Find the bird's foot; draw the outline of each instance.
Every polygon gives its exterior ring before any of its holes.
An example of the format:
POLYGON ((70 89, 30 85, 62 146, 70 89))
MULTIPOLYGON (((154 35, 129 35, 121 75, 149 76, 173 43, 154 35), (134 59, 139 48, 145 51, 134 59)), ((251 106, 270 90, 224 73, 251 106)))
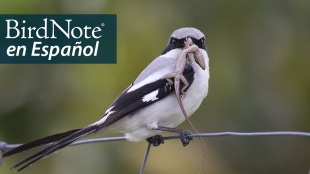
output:
POLYGON ((187 131, 183 131, 180 135, 180 139, 182 143, 182 144, 184 147, 188 145, 189 144, 192 139, 193 141, 193 137, 188 137, 189 134, 192 134, 192 131, 191 133, 188 129, 187 131))
POLYGON ((151 144, 155 147, 159 146, 160 144, 164 144, 164 140, 162 135, 157 134, 157 135, 147 138, 146 141, 151 144))
MULTIPOLYGON (((180 135, 180 139, 182 143, 182 144, 184 147, 188 145, 191 140, 194 140, 192 139, 194 138, 190 137, 187 136, 193 133, 188 130, 185 130, 173 128, 167 127, 158 126, 158 127, 153 129, 153 130, 157 130, 171 132, 176 133, 180 135)), ((155 139, 160 139, 163 145, 164 140, 163 142, 163 137, 161 135, 156 135, 156 136, 148 138, 147 141, 155 146, 156 146, 160 145, 161 143, 158 144, 158 143, 156 145, 153 143, 151 143, 155 141, 153 140, 159 141, 155 139), (157 136, 161 136, 162 137, 155 137, 157 136)))

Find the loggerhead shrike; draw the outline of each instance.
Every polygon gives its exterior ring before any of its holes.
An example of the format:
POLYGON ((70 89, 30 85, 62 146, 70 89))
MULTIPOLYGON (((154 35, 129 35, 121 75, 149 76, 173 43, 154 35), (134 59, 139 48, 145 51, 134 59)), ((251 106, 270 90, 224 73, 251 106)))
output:
POLYGON ((167 47, 163 51, 160 56, 156 58, 153 62, 144 69, 134 82, 124 91, 120 94, 107 110, 103 116, 96 122, 84 128, 71 130, 66 132, 56 134, 26 143, 2 155, 5 157, 25 151, 45 144, 52 143, 52 144, 38 151, 16 164, 11 168, 16 168, 24 164, 18 171, 22 170, 32 164, 71 144, 75 141, 81 138, 99 132, 120 132, 124 133, 127 140, 137 142, 153 136, 163 131, 167 131, 181 133, 179 129, 173 129, 185 120, 177 101, 173 85, 171 90, 165 90, 165 86, 167 82, 164 76, 173 72, 175 68, 176 60, 182 51, 185 44, 185 39, 190 37, 195 45, 197 45, 205 60, 205 71, 194 61, 193 56, 189 56, 191 61, 187 63, 183 73, 190 85, 187 89, 186 96, 183 100, 183 105, 189 117, 196 111, 207 94, 208 90, 209 70, 209 59, 207 53, 207 49, 205 45, 205 37, 203 33, 197 29, 193 28, 181 28, 173 32, 169 39, 167 47))

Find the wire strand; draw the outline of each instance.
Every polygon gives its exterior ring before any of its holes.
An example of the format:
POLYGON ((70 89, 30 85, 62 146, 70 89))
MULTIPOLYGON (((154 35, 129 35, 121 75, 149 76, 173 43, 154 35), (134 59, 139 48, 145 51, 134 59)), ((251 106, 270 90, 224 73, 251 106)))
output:
POLYGON ((140 174, 144 174, 144 172, 145 168, 149 153, 151 147, 151 143, 148 143, 147 149, 145 155, 142 165, 140 172, 140 174))
MULTIPOLYGON (((293 136, 306 137, 310 137, 310 133, 306 132, 286 131, 280 131, 278 132, 228 132, 210 133, 206 133, 190 134, 186 136, 191 137, 215 137, 230 136, 247 137, 268 136, 293 136)), ((118 141, 122 141, 127 139, 124 137, 111 137, 107 138, 103 138, 93 139, 83 140, 75 142, 68 146, 73 146, 85 144, 104 142, 118 141)), ((22 144, 8 144, 5 142, 0 142, 0 149, 2 154, 4 154, 7 150, 15 148, 21 145, 22 144)), ((140 174, 143 174, 147 160, 151 145, 152 144, 148 144, 148 145, 144 159, 140 172, 140 174)), ((164 140, 179 139, 181 135, 178 135, 174 136, 169 136, 163 137, 164 140)), ((0 169, 3 160, 1 154, 0 159, 0 169)), ((310 174, 310 170, 309 173, 310 174)))

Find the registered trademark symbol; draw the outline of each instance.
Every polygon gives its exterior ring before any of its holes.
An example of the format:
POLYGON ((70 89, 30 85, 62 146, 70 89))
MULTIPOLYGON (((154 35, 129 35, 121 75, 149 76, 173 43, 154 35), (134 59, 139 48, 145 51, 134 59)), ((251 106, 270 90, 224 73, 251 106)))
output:
POLYGON ((106 25, 104 24, 103 22, 101 25, 102 27, 106 25))

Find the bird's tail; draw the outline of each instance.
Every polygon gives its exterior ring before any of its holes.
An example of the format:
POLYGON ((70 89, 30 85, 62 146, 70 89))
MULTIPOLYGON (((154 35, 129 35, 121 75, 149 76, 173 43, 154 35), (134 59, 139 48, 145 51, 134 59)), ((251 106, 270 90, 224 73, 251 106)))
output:
POLYGON ((90 126, 80 129, 75 129, 65 132, 52 135, 32 141, 21 145, 7 152, 1 156, 6 157, 19 153, 29 150, 33 148, 52 143, 52 144, 32 154, 18 163, 14 165, 11 169, 16 168, 22 165, 22 164, 26 164, 25 165, 18 169, 17 172, 22 170, 29 166, 30 165, 42 159, 47 157, 53 153, 63 148, 68 146, 75 141, 81 138, 93 133, 97 131, 98 126, 96 125, 90 125, 90 126))

